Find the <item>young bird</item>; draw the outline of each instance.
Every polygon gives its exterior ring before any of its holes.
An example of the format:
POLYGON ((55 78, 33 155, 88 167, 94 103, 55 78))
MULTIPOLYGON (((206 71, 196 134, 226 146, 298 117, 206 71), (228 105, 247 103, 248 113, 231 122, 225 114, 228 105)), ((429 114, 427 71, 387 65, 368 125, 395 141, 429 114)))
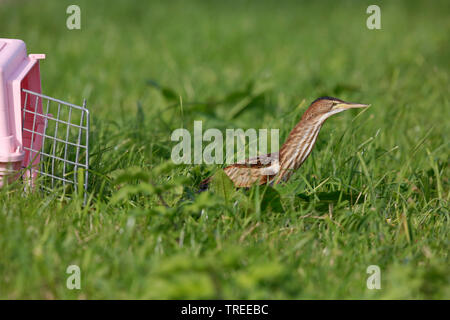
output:
MULTIPOLYGON (((367 108, 369 105, 357 103, 351 103, 332 97, 321 97, 313 101, 300 120, 290 133, 286 141, 282 146, 279 152, 260 156, 256 158, 246 159, 245 164, 233 164, 226 167, 224 171, 233 182, 236 187, 249 187, 255 184, 277 183, 288 180, 295 170, 299 168, 310 154, 315 143, 319 132, 326 119, 333 115, 349 109, 358 108, 367 108)), ((200 185, 200 190, 206 189, 212 177, 204 180, 200 185)))

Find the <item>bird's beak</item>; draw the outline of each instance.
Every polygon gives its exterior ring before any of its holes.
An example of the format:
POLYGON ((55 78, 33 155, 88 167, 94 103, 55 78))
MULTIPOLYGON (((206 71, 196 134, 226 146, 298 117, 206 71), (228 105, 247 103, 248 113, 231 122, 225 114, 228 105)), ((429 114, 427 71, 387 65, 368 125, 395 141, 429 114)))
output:
POLYGON ((368 105, 369 104, 352 103, 344 102, 342 103, 336 104, 333 108, 333 109, 338 110, 345 110, 355 108, 366 108, 370 106, 370 104, 368 105))

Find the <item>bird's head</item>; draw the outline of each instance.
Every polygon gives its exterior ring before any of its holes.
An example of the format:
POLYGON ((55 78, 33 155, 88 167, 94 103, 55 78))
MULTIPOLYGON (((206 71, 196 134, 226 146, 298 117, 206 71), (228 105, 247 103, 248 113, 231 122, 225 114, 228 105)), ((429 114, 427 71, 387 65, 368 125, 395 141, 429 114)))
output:
POLYGON ((315 117, 322 118, 324 120, 332 115, 339 113, 343 111, 355 108, 365 108, 371 105, 356 103, 346 102, 337 98, 329 97, 320 97, 312 102, 305 114, 306 118, 317 118, 315 117))

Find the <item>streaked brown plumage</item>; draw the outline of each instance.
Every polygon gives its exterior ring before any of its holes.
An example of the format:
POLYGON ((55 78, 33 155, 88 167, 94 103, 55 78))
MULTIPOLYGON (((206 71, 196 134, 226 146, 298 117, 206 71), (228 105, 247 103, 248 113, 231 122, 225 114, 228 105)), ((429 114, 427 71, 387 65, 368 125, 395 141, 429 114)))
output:
MULTIPOLYGON (((315 143, 319 132, 326 119, 335 114, 353 108, 363 108, 369 106, 364 104, 351 103, 345 102, 339 99, 330 97, 322 97, 313 101, 300 120, 290 133, 286 141, 282 146, 279 152, 261 156, 255 159, 247 159, 245 164, 235 164, 225 167, 224 171, 233 182, 236 187, 249 187, 255 184, 277 183, 288 180, 295 170, 299 168, 310 154, 315 143)), ((206 179, 203 184, 208 183, 210 179, 206 179)))

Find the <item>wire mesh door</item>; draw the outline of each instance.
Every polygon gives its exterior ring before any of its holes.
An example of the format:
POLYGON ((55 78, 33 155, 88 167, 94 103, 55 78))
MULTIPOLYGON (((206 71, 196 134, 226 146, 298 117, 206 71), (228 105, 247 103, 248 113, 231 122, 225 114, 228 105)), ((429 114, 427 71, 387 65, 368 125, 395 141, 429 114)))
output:
POLYGON ((22 122, 23 120, 22 131, 23 146, 26 153, 24 163, 24 177, 32 186, 38 181, 43 188, 49 190, 63 189, 64 194, 82 193, 86 203, 88 180, 89 158, 89 113, 84 102, 82 107, 31 91, 26 89, 22 89, 22 122))

